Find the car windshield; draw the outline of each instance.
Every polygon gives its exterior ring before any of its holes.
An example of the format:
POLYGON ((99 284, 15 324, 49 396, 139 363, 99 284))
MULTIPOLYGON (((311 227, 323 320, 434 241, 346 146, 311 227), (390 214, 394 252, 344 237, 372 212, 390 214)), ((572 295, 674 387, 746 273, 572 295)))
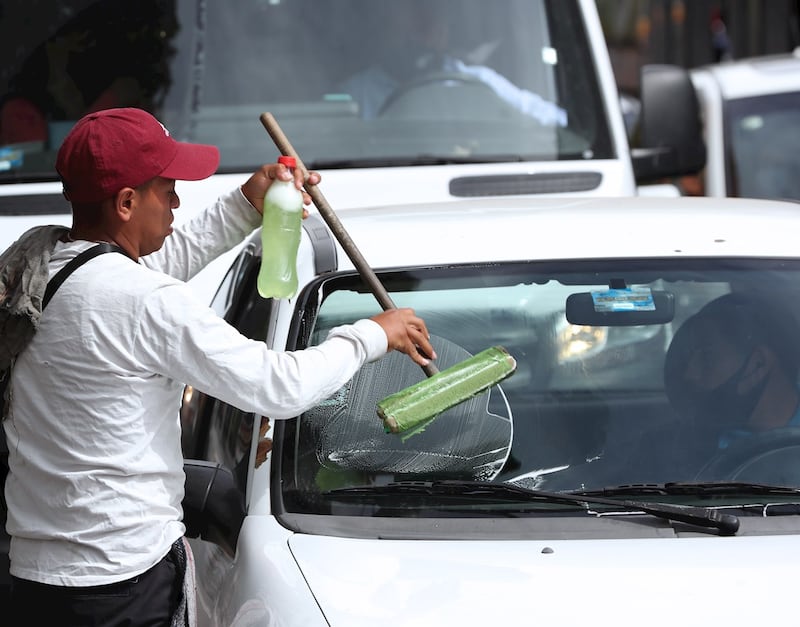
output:
MULTIPOLYGON (((438 416, 423 432, 409 437, 386 432, 376 412, 376 401, 425 377, 420 368, 399 352, 364 367, 344 388, 301 417, 277 424, 274 451, 278 456, 281 502, 286 512, 375 516, 387 503, 348 499, 346 488, 369 487, 376 495, 397 482, 474 481, 553 491, 581 492, 607 489, 644 494, 672 484, 734 482, 800 488, 800 441, 795 424, 800 424, 797 375, 800 365, 796 311, 800 294, 800 264, 795 260, 641 260, 504 264, 402 271, 381 275, 399 306, 412 306, 426 321, 443 368, 491 346, 503 345, 517 361, 517 372, 492 389, 438 416)), ((376 302, 355 277, 325 278, 304 292, 305 327, 310 345, 320 342, 332 327, 374 314, 376 302)), ((453 508, 466 516, 464 500, 427 495, 424 499, 393 493, 394 516, 423 516, 453 508)), ((470 501, 470 511, 496 512, 497 499, 470 501)))
POLYGON ((234 4, 201 0, 149 0, 133 3, 78 0, 32 4, 20 0, 3 5, 2 39, 4 66, 0 72, 0 175, 8 181, 54 179, 54 154, 68 129, 86 112, 113 106, 138 106, 154 112, 178 139, 219 145, 222 157, 220 172, 249 171, 274 158, 275 151, 265 133, 259 132, 259 114, 271 110, 311 168, 330 168, 534 160, 610 158, 612 150, 592 65, 580 15, 573 2, 558 0, 418 0, 398 2, 363 0, 242 0, 234 4))
POLYGON ((796 154, 796 147, 800 141, 800 93, 794 92, 732 100, 726 104, 726 132, 731 141, 725 143, 730 147, 726 155, 727 175, 732 195, 744 197, 800 200, 800 168, 796 154))

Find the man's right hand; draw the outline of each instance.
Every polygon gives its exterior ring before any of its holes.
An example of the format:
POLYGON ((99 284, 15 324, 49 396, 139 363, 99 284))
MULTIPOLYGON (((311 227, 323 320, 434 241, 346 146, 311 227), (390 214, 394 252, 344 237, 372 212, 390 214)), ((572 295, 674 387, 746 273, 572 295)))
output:
MULTIPOLYGON (((293 175, 283 164, 277 163, 263 165, 257 170, 250 177, 240 188, 247 199, 256 209, 260 214, 263 210, 263 201, 267 190, 274 180, 290 181, 294 178, 295 186, 302 191, 304 205, 311 204, 311 196, 303 189, 305 185, 317 185, 321 179, 319 172, 310 171, 306 180, 304 180, 301 168, 295 168, 293 175)), ((304 209, 304 218, 308 211, 304 209)))
POLYGON ((419 366, 424 366, 437 357, 435 352, 430 342, 430 336, 424 321, 416 315, 413 309, 407 308, 400 308, 385 311, 370 318, 376 322, 382 327, 387 336, 389 349, 402 352, 410 356, 419 366))

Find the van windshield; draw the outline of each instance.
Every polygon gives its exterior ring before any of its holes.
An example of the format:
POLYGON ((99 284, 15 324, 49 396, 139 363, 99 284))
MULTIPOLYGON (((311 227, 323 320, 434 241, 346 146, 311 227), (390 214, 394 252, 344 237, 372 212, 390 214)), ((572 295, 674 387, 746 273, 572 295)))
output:
POLYGON ((601 100, 582 18, 574 3, 561 0, 416 0, 393 2, 362 0, 242 0, 234 4, 201 0, 144 0, 134 3, 79 0, 37 3, 15 0, 4 4, 0 43, 5 61, 0 74, 0 175, 9 181, 54 179, 55 151, 74 122, 89 111, 116 106, 136 106, 152 111, 179 140, 216 144, 222 152, 221 172, 249 171, 275 158, 275 149, 258 121, 261 112, 272 112, 309 166, 315 169, 570 159, 604 159, 614 156, 601 100))

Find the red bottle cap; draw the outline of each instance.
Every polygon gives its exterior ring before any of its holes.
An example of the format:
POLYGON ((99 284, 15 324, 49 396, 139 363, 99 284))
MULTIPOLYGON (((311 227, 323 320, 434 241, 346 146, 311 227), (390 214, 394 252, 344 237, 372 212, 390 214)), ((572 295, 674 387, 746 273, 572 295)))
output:
POLYGON ((296 159, 291 156, 282 156, 284 155, 278 157, 278 162, 286 166, 286 167, 295 168, 296 166, 296 159))

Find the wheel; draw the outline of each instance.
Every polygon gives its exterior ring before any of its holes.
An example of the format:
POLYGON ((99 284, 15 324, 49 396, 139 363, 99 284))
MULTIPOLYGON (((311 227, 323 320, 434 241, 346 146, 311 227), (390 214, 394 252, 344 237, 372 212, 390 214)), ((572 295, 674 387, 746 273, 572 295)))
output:
POLYGON ((424 75, 400 85, 386 100, 379 111, 379 116, 390 115, 406 116, 411 115, 417 116, 431 110, 445 110, 456 112, 460 110, 478 112, 485 110, 487 102, 494 108, 508 109, 508 105, 500 99, 490 86, 478 78, 469 74, 441 72, 424 75))
POLYGON ((696 475, 697 481, 737 481, 794 487, 800 485, 800 428, 792 427, 785 427, 743 437, 715 455, 696 475))

